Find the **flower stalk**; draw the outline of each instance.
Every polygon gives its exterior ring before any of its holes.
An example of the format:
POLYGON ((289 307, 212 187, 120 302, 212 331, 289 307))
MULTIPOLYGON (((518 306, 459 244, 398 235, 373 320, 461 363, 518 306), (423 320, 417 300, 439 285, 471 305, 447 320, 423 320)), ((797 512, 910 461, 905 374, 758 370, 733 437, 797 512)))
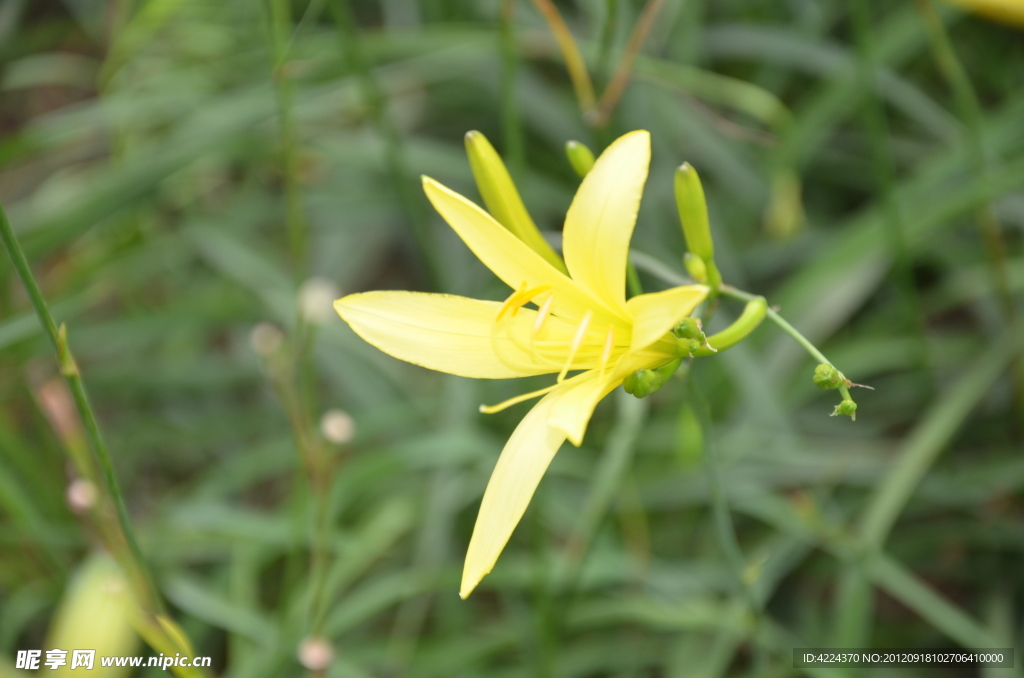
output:
MULTIPOLYGON (((116 476, 110 455, 89 400, 81 375, 68 342, 66 325, 57 326, 50 312, 40 288, 4 210, 0 204, 0 235, 18 275, 27 292, 37 316, 54 348, 62 374, 72 395, 77 410, 84 425, 95 465, 100 471, 102 481, 101 488, 116 512, 116 529, 110 529, 106 546, 115 554, 130 580, 140 609, 136 622, 139 633, 155 650, 172 653, 176 651, 183 652, 181 638, 187 640, 176 624, 166 615, 162 600, 143 556, 129 518, 125 500, 116 476)), ((175 673, 183 678, 205 675, 202 671, 193 668, 173 667, 175 673)))

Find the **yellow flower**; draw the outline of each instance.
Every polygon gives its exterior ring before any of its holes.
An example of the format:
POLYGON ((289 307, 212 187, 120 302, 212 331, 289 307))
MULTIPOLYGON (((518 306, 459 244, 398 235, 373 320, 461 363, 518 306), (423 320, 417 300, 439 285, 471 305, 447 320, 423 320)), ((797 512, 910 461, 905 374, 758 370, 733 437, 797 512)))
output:
POLYGON ((556 373, 552 386, 481 410, 489 413, 533 397, 544 396, 522 420, 505 446, 486 488, 466 557, 460 594, 464 599, 490 571, 528 505, 537 485, 564 440, 580 445, 595 405, 635 370, 660 366, 688 352, 670 331, 705 299, 709 288, 698 284, 625 299, 628 248, 650 162, 650 137, 647 131, 634 131, 616 140, 599 158, 584 179, 570 207, 564 224, 563 248, 568 277, 474 203, 425 176, 424 190, 436 209, 483 263, 515 291, 502 303, 476 300, 452 295, 386 291, 350 295, 335 302, 336 311, 365 340, 394 357, 435 370, 472 378, 506 378, 556 373))

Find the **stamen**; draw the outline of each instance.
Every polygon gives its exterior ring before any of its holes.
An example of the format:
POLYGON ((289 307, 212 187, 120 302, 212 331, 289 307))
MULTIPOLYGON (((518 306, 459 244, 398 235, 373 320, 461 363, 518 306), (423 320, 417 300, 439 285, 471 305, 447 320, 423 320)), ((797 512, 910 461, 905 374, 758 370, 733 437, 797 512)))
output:
POLYGON ((523 304, 518 301, 522 293, 526 291, 528 283, 524 280, 519 289, 513 292, 505 301, 497 314, 496 321, 500 321, 509 310, 513 308, 519 309, 517 308, 523 304))
POLYGON ((479 406, 479 412, 487 414, 491 414, 499 412, 511 406, 519 403, 550 392, 561 385, 559 382, 548 387, 532 392, 517 396, 492 406, 482 405, 479 406))
POLYGON ((590 321, 593 315, 593 311, 587 311, 580 323, 578 327, 569 350, 567 358, 556 381, 560 383, 564 380, 568 372, 578 350, 584 339, 590 321))
POLYGON ((533 328, 532 333, 535 336, 540 332, 548 317, 553 303, 554 294, 550 294, 539 309, 533 328))
POLYGON ((528 288, 528 281, 523 281, 519 289, 515 291, 506 299, 498 313, 496 320, 500 320, 511 309, 511 316, 514 317, 522 306, 531 301, 537 295, 552 289, 552 285, 539 285, 533 288, 528 288))

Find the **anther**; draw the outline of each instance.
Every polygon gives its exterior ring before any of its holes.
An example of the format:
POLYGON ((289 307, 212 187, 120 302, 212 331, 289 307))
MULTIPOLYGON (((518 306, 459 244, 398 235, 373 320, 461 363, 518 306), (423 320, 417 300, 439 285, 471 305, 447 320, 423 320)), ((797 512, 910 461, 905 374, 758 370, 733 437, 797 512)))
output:
MULTIPOLYGON (((524 280, 519 289, 513 292, 504 302, 497 315, 496 320, 500 321, 506 313, 511 309, 516 309, 524 303, 519 301, 523 293, 526 292, 528 283, 524 280)), ((515 315, 515 310, 512 314, 515 315)))

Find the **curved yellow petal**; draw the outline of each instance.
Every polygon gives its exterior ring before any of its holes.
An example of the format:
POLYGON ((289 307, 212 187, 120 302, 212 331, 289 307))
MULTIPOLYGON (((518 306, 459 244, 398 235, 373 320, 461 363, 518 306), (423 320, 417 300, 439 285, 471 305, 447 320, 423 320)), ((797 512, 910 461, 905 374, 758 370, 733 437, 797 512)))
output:
MULTIPOLYGON (((514 325, 514 332, 495 333, 494 323, 502 304, 450 295, 397 291, 375 291, 347 296, 334 302, 335 309, 360 337, 389 355, 427 368, 466 377, 483 378, 508 378, 547 373, 559 370, 548 363, 538 365, 525 345, 510 338, 518 335, 529 336, 537 315, 536 311, 520 308, 515 316, 503 320, 514 325)), ((564 338, 570 337, 574 329, 556 318, 549 318, 546 323, 547 332, 557 332, 564 338)))
POLYGON ((629 326, 624 311, 617 314, 556 269, 478 206, 462 196, 428 177, 423 177, 424 191, 435 208, 480 260, 511 288, 518 289, 525 283, 530 288, 549 285, 554 298, 552 309, 553 314, 569 319, 580 319, 591 309, 602 321, 624 327, 629 326))
POLYGON ((628 133, 615 141, 603 152, 582 182, 568 211, 563 232, 563 255, 570 274, 574 280, 617 312, 625 312, 625 281, 629 242, 634 228, 650 161, 650 134, 642 130, 628 133))
POLYGON ((543 475, 565 437, 562 432, 548 425, 548 419, 553 405, 561 393, 557 391, 548 395, 536 404, 520 423, 504 447, 486 488, 468 548, 459 595, 465 599, 485 575, 489 573, 526 509, 543 475))
POLYGON ((616 378, 613 369, 609 368, 604 375, 598 370, 590 370, 566 382, 566 387, 556 392, 558 396, 552 407, 548 422, 554 428, 562 432, 572 444, 578 447, 582 442, 589 421, 597 404, 610 392, 622 382, 622 377, 616 378))
POLYGON ((633 317, 633 326, 630 351, 636 351, 646 348, 660 339, 681 320, 692 313, 708 294, 709 288, 703 285, 688 285, 674 288, 660 292, 641 295, 628 300, 627 306, 633 317))

